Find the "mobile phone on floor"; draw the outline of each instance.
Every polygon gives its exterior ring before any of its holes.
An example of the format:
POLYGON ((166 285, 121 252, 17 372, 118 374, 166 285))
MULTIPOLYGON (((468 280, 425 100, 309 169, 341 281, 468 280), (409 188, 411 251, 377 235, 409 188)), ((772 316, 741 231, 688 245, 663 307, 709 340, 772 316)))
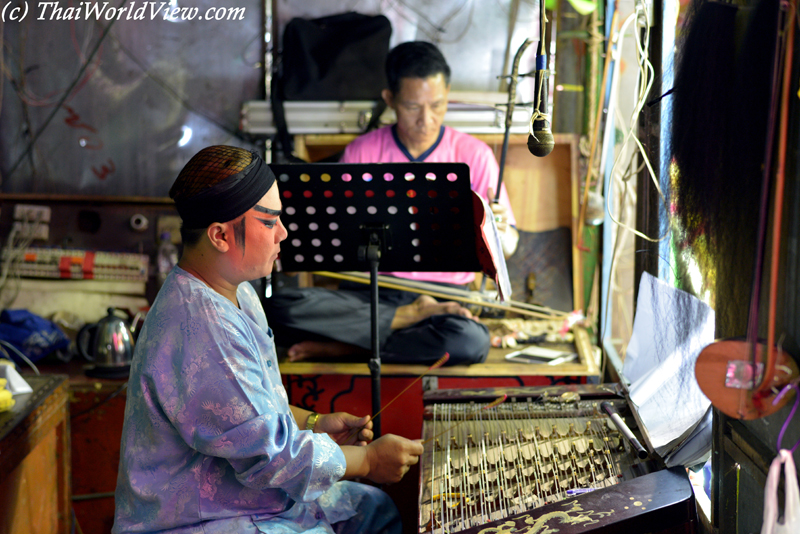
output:
POLYGON ((555 365, 561 363, 565 363, 576 358, 577 354, 567 351, 550 349, 537 346, 530 346, 521 350, 512 352, 505 355, 505 359, 511 362, 523 363, 546 364, 555 365))

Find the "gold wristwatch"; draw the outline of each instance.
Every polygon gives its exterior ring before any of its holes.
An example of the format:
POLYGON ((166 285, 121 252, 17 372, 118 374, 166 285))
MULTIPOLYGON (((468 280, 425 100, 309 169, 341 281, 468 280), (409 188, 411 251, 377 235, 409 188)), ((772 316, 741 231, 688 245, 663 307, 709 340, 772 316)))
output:
POLYGON ((315 412, 312 412, 308 417, 306 423, 306 430, 310 430, 313 431, 317 421, 321 415, 315 412))

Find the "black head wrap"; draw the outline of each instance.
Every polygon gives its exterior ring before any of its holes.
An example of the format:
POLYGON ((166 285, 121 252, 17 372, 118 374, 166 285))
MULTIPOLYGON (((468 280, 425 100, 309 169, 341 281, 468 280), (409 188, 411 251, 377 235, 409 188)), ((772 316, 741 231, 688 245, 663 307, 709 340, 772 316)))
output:
MULTIPOLYGON (((204 229, 214 222, 226 222, 237 218, 253 207, 269 190, 275 182, 275 176, 269 167, 257 153, 251 152, 252 160, 244 169, 191 196, 173 196, 177 210, 183 222, 183 227, 189 229, 204 229)), ((204 152, 200 152, 193 160, 204 152)), ((189 161, 187 168, 193 163, 189 161)))

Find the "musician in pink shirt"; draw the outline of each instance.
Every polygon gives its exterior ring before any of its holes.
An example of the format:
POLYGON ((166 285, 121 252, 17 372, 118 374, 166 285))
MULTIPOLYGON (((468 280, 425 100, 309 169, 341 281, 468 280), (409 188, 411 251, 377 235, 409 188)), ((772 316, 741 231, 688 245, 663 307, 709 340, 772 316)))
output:
MULTIPOLYGON (((362 135, 347 146, 341 161, 347 163, 456 162, 469 164, 472 189, 489 202, 500 234, 505 256, 510 256, 516 249, 518 237, 507 193, 503 186, 498 203, 492 203, 498 180, 499 169, 492 150, 482 141, 443 125, 450 87, 450 69, 440 51, 430 43, 417 41, 400 44, 388 54, 386 67, 388 86, 381 96, 396 113, 397 123, 362 135)), ((381 288, 379 293, 381 301, 379 311, 382 361, 389 363, 433 363, 447 351, 450 355, 449 364, 469 364, 484 361, 490 347, 488 329, 476 320, 468 310, 455 302, 439 302, 429 296, 381 288)), ((278 291, 265 306, 270 324, 275 325, 285 338, 276 340, 280 345, 289 346, 288 355, 291 362, 312 358, 360 354, 368 356, 370 347, 370 310, 368 286, 342 283, 338 292, 316 287, 278 291)), ((463 287, 474 279, 474 272, 403 272, 390 274, 397 277, 463 287)))
MULTIPOLYGON (((445 162, 460 162, 469 164, 472 189, 490 202, 494 197, 489 198, 489 193, 495 191, 498 179, 498 164, 491 149, 483 142, 471 136, 442 125, 438 119, 438 132, 429 148, 415 157, 402 139, 408 139, 397 124, 381 128, 359 137, 347 146, 340 162, 347 163, 386 163, 423 161, 432 163, 445 162)), ((398 277, 429 282, 441 282, 460 285, 469 284, 474 278, 474 272, 397 272, 391 274, 398 277)), ((490 205, 503 224, 504 241, 515 245, 518 238, 514 226, 515 222, 506 191, 502 186, 499 205, 490 205)), ((435 90, 441 90, 442 80, 436 80, 434 84, 435 90)), ((405 89, 413 87, 415 83, 404 80, 405 89)), ((400 91, 400 95, 406 95, 409 91, 400 91)), ((386 90, 389 96, 383 97, 391 99, 391 92, 386 90)), ((425 115, 425 111, 420 111, 418 115, 425 115)))

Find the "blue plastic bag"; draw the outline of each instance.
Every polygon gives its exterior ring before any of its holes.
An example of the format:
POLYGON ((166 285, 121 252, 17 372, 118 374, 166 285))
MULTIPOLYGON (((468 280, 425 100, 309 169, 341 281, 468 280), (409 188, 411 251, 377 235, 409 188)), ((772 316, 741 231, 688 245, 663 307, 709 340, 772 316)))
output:
MULTIPOLYGON (((55 323, 23 309, 16 310, 5 310, 0 313, 0 339, 9 343, 21 352, 32 362, 40 360, 55 351, 67 348, 70 342, 69 338, 55 323)), ((24 361, 12 350, 5 350, 8 354, 17 364, 24 365, 24 361)))

